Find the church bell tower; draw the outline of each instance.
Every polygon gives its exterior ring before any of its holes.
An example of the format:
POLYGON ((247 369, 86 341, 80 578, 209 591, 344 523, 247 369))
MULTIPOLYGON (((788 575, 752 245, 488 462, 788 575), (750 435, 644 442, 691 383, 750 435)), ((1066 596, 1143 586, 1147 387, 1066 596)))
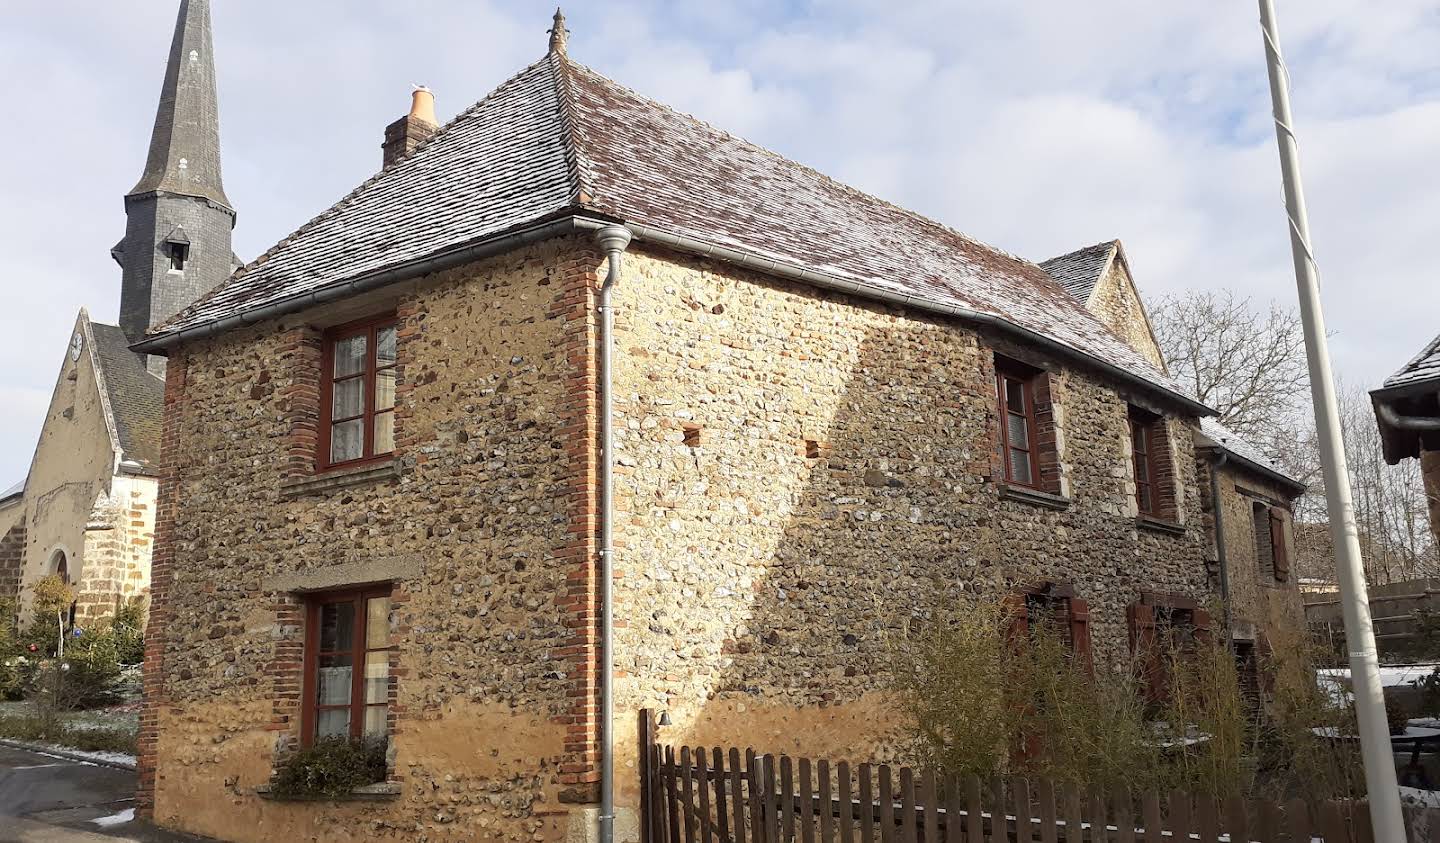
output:
MULTIPOLYGON (((149 331, 223 282, 238 264, 232 252, 232 231, 237 215, 224 191, 222 180, 217 91, 211 27, 210 0, 181 0, 145 167, 140 180, 124 198, 127 218, 126 234, 111 254, 123 269, 119 323, 130 343, 138 342, 149 331)), ((152 357, 146 363, 153 373, 163 373, 164 359, 152 357)))

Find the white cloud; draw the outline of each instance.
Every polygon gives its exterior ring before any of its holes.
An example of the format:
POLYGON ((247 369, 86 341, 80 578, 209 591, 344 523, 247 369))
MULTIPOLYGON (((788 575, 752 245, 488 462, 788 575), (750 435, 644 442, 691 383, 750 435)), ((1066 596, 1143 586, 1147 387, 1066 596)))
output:
MULTIPOLYGON (((1227 285, 1262 298, 1294 299, 1256 8, 1252 4, 974 0, 839 0, 798 4, 623 1, 568 4, 572 56, 651 96, 997 245, 1036 259, 1102 239, 1122 237, 1143 287, 1152 292, 1227 285)), ((0 39, 0 96, 31 105, 21 128, 0 138, 0 276, 6 306, 0 309, 0 398, 12 409, 0 431, 0 482, 23 471, 74 312, 84 303, 97 318, 114 318, 120 277, 107 252, 123 231, 121 196, 139 175, 174 14, 175 1, 60 0, 10 9, 0 39)), ((215 7, 227 190, 239 209, 236 249, 250 258, 340 197, 377 168, 382 127, 403 112, 412 81, 433 86, 444 115, 460 110, 543 53, 550 8, 519 2, 382 3, 369 0, 255 0, 215 7)), ((1432 0, 1311 0, 1280 4, 1312 214, 1338 368, 1353 382, 1374 384, 1440 330, 1440 288, 1429 249, 1440 214, 1440 62, 1440 4, 1432 0)))

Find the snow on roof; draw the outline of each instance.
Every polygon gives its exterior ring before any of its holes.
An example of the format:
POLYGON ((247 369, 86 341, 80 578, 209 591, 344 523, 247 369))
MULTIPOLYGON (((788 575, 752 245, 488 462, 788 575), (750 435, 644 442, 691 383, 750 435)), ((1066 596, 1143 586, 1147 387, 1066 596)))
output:
POLYGON ((616 219, 738 251, 931 304, 958 308, 1041 335, 1085 358, 1101 361, 1190 404, 1176 384, 1100 322, 1037 265, 988 246, 932 220, 859 191, 647 98, 561 56, 552 54, 521 71, 394 165, 387 168, 152 333, 152 340, 285 301, 298 301, 315 291, 567 214, 616 219))

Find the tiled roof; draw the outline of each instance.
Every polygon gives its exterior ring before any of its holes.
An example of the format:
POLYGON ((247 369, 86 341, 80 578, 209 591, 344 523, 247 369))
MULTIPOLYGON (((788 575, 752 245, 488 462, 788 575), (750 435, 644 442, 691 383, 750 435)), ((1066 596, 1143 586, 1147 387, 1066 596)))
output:
POLYGON ((158 466, 162 424, 164 382, 148 371, 138 355, 128 349, 128 341, 120 327, 92 322, 90 326, 97 360, 102 372, 106 395, 114 420, 123 458, 135 460, 149 469, 158 466))
POLYGON ((152 334, 173 334, 495 236, 540 220, 571 214, 607 216, 938 305, 962 308, 1036 333, 1180 396, 1179 387, 1110 331, 1035 264, 988 247, 934 221, 875 198, 644 97, 561 56, 552 55, 527 68, 460 115, 404 159, 374 177, 152 334))
POLYGON ((1039 265, 1058 283, 1082 303, 1087 302, 1116 247, 1117 241, 1112 240, 1086 247, 1043 261, 1039 265))
POLYGON ((1404 367, 1385 381, 1383 387, 1387 389, 1395 387, 1403 387, 1434 380, 1440 382, 1440 336, 1438 336, 1404 367))
POLYGON ((1289 482, 1302 489, 1306 485, 1291 476, 1262 451, 1245 440, 1216 419, 1206 417, 1201 419, 1201 434, 1228 453, 1265 471, 1289 482))

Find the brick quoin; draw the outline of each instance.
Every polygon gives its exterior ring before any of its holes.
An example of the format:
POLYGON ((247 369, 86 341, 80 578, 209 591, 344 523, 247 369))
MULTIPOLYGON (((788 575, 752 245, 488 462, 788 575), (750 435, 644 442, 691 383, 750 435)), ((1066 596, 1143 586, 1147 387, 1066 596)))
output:
POLYGON ((583 246, 557 264, 558 290, 549 315, 564 320, 558 355, 569 363, 565 396, 560 407, 561 435, 565 442, 566 476, 567 541, 557 555, 566 575, 566 586, 556 599, 570 634, 555 654, 567 663, 567 709, 554 720, 565 727, 563 758, 559 771, 563 802, 590 803, 598 800, 599 687, 598 682, 599 625, 598 539, 599 521, 598 375, 598 327, 595 311, 601 257, 598 251, 583 246))
POLYGON ((157 496, 155 538, 151 562, 151 604, 145 636, 142 672, 143 698, 137 741, 137 785, 135 801, 137 816, 153 820, 157 767, 157 744, 160 713, 166 703, 165 672, 166 635, 170 609, 170 593, 175 555, 175 528, 179 508, 183 420, 187 366, 183 352, 177 349, 170 356, 166 370, 159 487, 157 496))

